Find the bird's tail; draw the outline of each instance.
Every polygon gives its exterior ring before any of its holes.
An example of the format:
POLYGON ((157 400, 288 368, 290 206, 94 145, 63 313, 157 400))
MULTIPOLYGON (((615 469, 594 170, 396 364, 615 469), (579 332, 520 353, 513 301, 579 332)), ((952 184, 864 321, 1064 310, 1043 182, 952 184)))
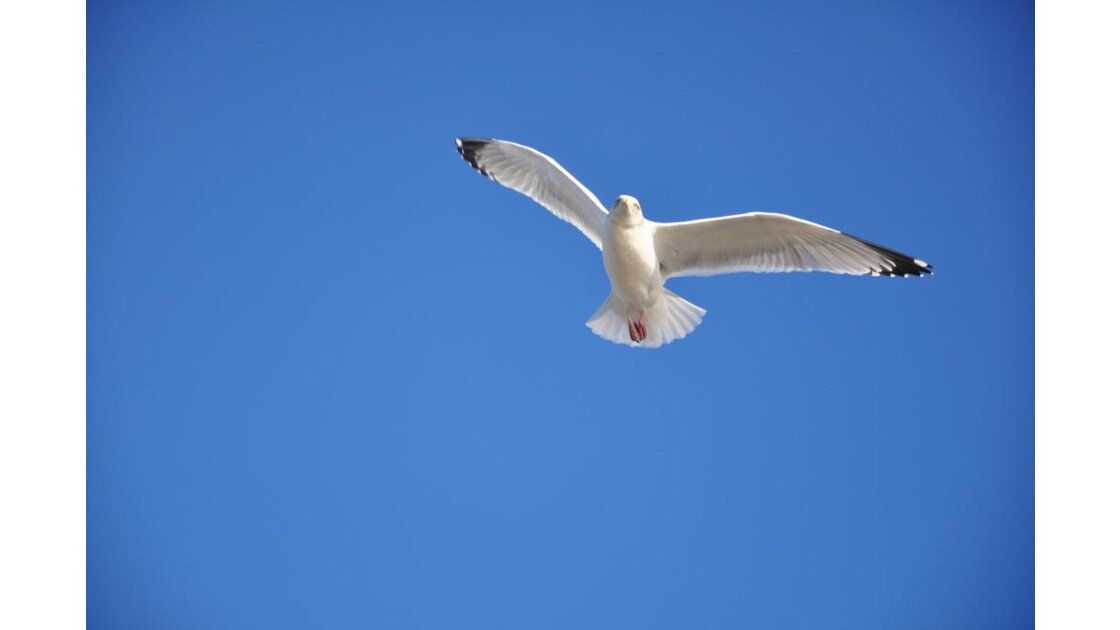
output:
POLYGON ((686 336, 700 324, 706 310, 688 302, 667 289, 662 288, 660 298, 645 311, 645 339, 639 342, 632 341, 630 330, 630 320, 625 304, 612 293, 586 323, 594 333, 610 341, 617 343, 648 348, 655 348, 686 336))

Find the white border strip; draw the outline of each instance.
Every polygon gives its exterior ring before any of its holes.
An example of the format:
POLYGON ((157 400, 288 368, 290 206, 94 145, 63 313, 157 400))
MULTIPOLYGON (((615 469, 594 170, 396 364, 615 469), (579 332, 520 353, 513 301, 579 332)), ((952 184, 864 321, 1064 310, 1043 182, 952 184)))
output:
POLYGON ((77 628, 85 626, 85 20, 85 3, 69 2, 11 2, 0 4, 0 75, 3 79, 3 96, 0 100, 0 506, 0 628, 77 628))
POLYGON ((1120 134, 1120 100, 1116 76, 1120 52, 1115 33, 1119 15, 1116 3, 1049 0, 1038 5, 1036 13, 1036 620, 1038 628, 1120 628, 1120 571, 1120 466, 1120 418, 1114 393, 1120 388, 1120 370, 1116 366, 1120 312, 1113 266, 1119 250, 1120 160, 1116 157, 1120 134))

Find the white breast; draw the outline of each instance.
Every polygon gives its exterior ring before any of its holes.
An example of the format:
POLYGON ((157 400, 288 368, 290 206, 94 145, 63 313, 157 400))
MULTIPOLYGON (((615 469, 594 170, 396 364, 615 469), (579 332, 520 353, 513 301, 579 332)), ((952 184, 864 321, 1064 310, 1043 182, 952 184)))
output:
POLYGON ((652 226, 643 220, 635 225, 624 225, 607 220, 603 244, 604 265, 611 283, 613 292, 627 303, 628 307, 640 311, 651 304, 663 282, 660 273, 654 245, 652 226))

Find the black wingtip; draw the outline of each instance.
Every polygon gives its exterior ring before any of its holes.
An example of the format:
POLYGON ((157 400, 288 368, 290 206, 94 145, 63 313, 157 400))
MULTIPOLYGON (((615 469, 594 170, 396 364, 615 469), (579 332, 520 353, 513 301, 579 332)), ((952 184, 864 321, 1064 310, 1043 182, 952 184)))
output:
POLYGON ((844 233, 848 236, 870 247, 880 254, 887 258, 892 265, 890 269, 869 269, 868 274, 875 275, 901 277, 912 276, 919 277, 933 274, 933 266, 928 263, 875 243, 844 233))
POLYGON ((481 174, 492 179, 492 175, 479 165, 478 158, 478 152, 493 141, 492 139, 467 137, 456 138, 456 143, 457 149, 462 158, 481 174))

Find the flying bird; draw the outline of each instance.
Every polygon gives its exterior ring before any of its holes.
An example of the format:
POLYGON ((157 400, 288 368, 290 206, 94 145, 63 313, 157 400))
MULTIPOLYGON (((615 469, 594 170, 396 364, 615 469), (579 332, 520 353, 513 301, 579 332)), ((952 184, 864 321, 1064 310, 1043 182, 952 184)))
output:
POLYGON ((653 349, 684 337, 693 331, 707 312, 663 287, 667 279, 684 276, 705 276, 737 272, 823 271, 850 275, 919 276, 932 273, 932 267, 923 261, 843 232, 784 214, 757 212, 665 224, 646 219, 636 197, 619 195, 608 212, 597 198, 553 159, 533 148, 508 141, 478 138, 456 138, 457 151, 473 168, 501 185, 523 193, 581 231, 601 251, 612 292, 585 324, 597 335, 616 343, 653 349))

